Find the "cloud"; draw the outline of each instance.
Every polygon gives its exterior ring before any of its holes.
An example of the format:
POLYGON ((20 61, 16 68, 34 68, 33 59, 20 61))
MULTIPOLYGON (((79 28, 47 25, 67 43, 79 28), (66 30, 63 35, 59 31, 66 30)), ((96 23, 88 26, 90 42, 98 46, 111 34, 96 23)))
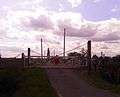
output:
POLYGON ((49 17, 44 15, 40 15, 38 18, 30 17, 28 22, 24 21, 23 21, 25 26, 29 28, 32 28, 36 30, 43 29, 41 30, 46 30, 53 29, 53 27, 54 25, 49 17))
POLYGON ((110 34, 105 35, 101 37, 97 37, 91 39, 94 41, 107 41, 120 40, 120 36, 119 36, 114 33, 110 33, 110 34))
POLYGON ((69 20, 70 21, 66 20, 65 20, 63 21, 59 21, 58 24, 59 32, 63 32, 64 27, 65 28, 67 33, 67 36, 72 37, 89 37, 93 36, 96 32, 96 28, 95 30, 91 25, 93 24, 90 25, 90 24, 83 25, 85 24, 81 24, 81 26, 77 25, 78 24, 74 24, 69 20))
POLYGON ((15 46, 0 46, 0 47, 2 50, 3 51, 17 52, 20 52, 25 51, 23 49, 15 46))
POLYGON ((107 41, 104 43, 115 44, 119 44, 120 42, 120 41, 107 41))
POLYGON ((100 47, 100 49, 106 50, 107 49, 111 49, 106 45, 102 45, 104 46, 100 47))
POLYGON ((108 20, 104 21, 97 22, 93 22, 85 20, 80 14, 72 12, 61 12, 55 13, 57 12, 51 12, 48 14, 47 10, 43 15, 42 13, 36 17, 35 18, 33 14, 31 17, 29 17, 27 16, 25 20, 23 17, 23 26, 24 26, 30 30, 34 30, 38 32, 42 32, 44 29, 44 32, 49 33, 54 33, 56 35, 63 35, 63 29, 66 28, 67 36, 72 37, 82 37, 87 39, 91 39, 95 41, 103 41, 119 39, 119 36, 117 38, 117 34, 118 36, 120 32, 119 33, 120 27, 120 21, 115 19, 108 20), (115 32, 115 36, 113 33, 112 35, 109 33, 112 33, 115 32))
POLYGON ((2 39, 6 37, 6 32, 4 30, 0 30, 0 39, 2 39))
POLYGON ((93 0, 94 3, 98 3, 102 0, 93 0))
POLYGON ((23 52, 25 52, 25 50, 19 47, 15 46, 11 46, 7 45, 9 46, 5 45, 0 45, 0 52, 3 58, 4 57, 12 57, 10 56, 14 57, 18 55, 16 54, 19 54, 23 52))
MULTIPOLYGON (((32 49, 35 47, 40 48, 40 42, 41 36, 45 42, 45 46, 48 47, 48 46, 59 49, 63 47, 63 37, 60 36, 63 35, 63 29, 66 28, 67 36, 66 46, 66 50, 76 46, 80 43, 84 41, 86 42, 89 38, 93 40, 98 42, 96 43, 100 43, 103 41, 107 43, 107 42, 111 42, 120 40, 120 20, 114 19, 107 20, 95 22, 91 21, 85 20, 81 13, 73 12, 67 12, 69 11, 63 12, 65 10, 58 12, 51 10, 46 9, 38 4, 39 3, 36 2, 40 0, 35 0, 35 2, 32 0, 32 2, 29 2, 29 0, 26 0, 26 2, 17 5, 19 5, 18 9, 17 6, 12 9, 5 9, 8 10, 8 14, 6 10, 6 17, 2 17, 5 19, 1 21, 0 27, 1 25, 0 32, 1 44, 4 44, 8 46, 12 46, 12 45, 21 47, 26 49, 27 47, 31 47, 32 49), (7 34, 7 37, 3 35, 7 34), (75 44, 76 40, 78 42, 75 44), (73 43, 73 45, 70 44, 73 43), (24 45, 24 46, 21 45, 25 44, 24 45)), ((84 0, 69 0, 69 1, 72 6, 72 7, 76 7, 81 4, 84 0)), ((9 48, 5 51, 9 51, 13 49, 14 53, 15 52, 19 51, 13 48, 9 48)), ((94 45, 95 49, 97 48, 94 45)), ((100 0, 96 0, 94 1, 98 1, 100 0)))
POLYGON ((68 24, 64 21, 65 22, 60 22, 58 26, 59 28, 59 32, 63 32, 63 28, 65 28, 67 33, 67 36, 72 37, 89 37, 93 36, 96 32, 96 30, 91 28, 88 26, 83 26, 78 28, 68 23, 68 24))
POLYGON ((95 26, 97 30, 96 31, 97 33, 93 36, 89 38, 92 39, 94 41, 99 41, 97 42, 106 41, 112 41, 116 40, 114 41, 120 40, 120 20, 115 19, 111 19, 109 20, 97 22, 96 23, 95 25, 97 26, 95 26))
POLYGON ((55 44, 59 45, 60 44, 59 39, 58 41, 56 36, 50 37, 49 36, 37 35, 36 37, 35 35, 35 39, 38 41, 41 41, 41 37, 45 43, 55 44))
POLYGON ((82 2, 84 0, 68 0, 68 1, 71 5, 73 8, 79 6, 82 2))
POLYGON ((114 8, 111 9, 112 12, 120 12, 120 6, 116 5, 115 4, 114 8))

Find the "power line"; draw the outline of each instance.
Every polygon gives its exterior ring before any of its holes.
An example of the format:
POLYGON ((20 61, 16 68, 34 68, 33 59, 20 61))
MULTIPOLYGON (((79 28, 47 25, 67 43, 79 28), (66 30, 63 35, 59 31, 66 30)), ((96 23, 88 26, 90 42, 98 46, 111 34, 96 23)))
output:
MULTIPOLYGON (((87 44, 85 43, 72 49, 65 52, 66 53, 67 53, 74 50, 79 48, 87 44)), ((60 55, 64 54, 62 53, 60 54, 58 55, 60 55)))
POLYGON ((41 54, 35 51, 31 50, 32 52, 38 55, 42 55, 41 54))
POLYGON ((21 53, 17 55, 16 54, 15 58, 19 57, 21 54, 21 53))

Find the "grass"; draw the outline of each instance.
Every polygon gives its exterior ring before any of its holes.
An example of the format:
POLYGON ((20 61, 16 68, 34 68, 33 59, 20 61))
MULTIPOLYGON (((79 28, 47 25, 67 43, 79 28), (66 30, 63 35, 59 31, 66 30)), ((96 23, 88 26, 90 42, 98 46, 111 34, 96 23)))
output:
POLYGON ((42 69, 25 69, 23 70, 0 70, 0 97, 58 97, 57 95, 51 86, 47 78, 45 71, 42 69), (4 86, 5 85, 7 86, 4 86), (1 91, 2 90, 4 91, 1 91))
MULTIPOLYGON (((91 73, 89 76, 88 73, 86 71, 82 71, 79 73, 81 78, 86 81, 86 82, 92 86, 93 86, 97 88, 103 89, 112 93, 119 94, 120 96, 120 84, 118 85, 112 84, 102 79, 102 78, 99 73, 91 73)), ((78 71, 77 70, 77 72, 78 72, 78 71)))

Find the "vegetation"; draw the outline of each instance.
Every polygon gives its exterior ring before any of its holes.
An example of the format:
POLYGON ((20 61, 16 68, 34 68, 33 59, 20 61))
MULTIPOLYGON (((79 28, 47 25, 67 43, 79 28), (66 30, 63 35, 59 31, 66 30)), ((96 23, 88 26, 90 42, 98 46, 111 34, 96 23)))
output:
POLYGON ((49 82, 44 71, 45 70, 39 69, 30 69, 18 70, 14 70, 8 69, 10 70, 0 70, 0 97, 57 97, 56 93, 55 92, 52 87, 51 87, 49 82))
MULTIPOLYGON (((96 86, 96 87, 111 91, 112 92, 120 94, 120 55, 119 55, 112 57, 103 56, 99 57, 97 55, 93 55, 92 58, 91 63, 92 61, 92 70, 90 75, 88 75, 87 71, 84 75, 83 73, 82 79, 83 78, 89 83, 92 85, 96 86)), ((80 57, 81 65, 84 63, 86 63, 85 57, 86 59, 85 53, 81 53, 73 52, 71 53, 69 53, 68 56, 73 56, 78 58, 79 59, 80 57)))
POLYGON ((18 71, 16 74, 16 71, 10 70, 0 70, 0 97, 11 97, 9 96, 13 97, 12 96, 15 92, 17 88, 17 86, 20 80, 18 80, 19 78, 17 77, 20 77, 18 71))
POLYGON ((113 93, 119 94, 120 96, 120 84, 118 85, 109 83, 105 80, 103 79, 99 73, 91 73, 91 76, 90 74, 89 76, 87 72, 83 72, 81 73, 80 71, 80 78, 81 78, 86 81, 86 82, 92 86, 96 87, 97 88, 103 89, 109 91, 113 93))
POLYGON ((99 67, 99 71, 98 71, 101 75, 103 79, 113 84, 120 84, 120 57, 118 56, 113 57, 111 58, 112 57, 108 57, 100 58, 102 57, 99 58, 100 62, 99 67))
MULTIPOLYGON (((116 84, 120 84, 120 55, 119 55, 112 57, 108 57, 106 56, 102 57, 104 56, 98 57, 97 55, 93 55, 91 62, 92 64, 91 63, 92 67, 92 71, 99 73, 102 79, 109 82, 109 83, 116 84)), ((68 56, 72 56, 73 57, 74 55, 75 59, 80 60, 81 64, 80 62, 81 66, 82 64, 86 64, 86 58, 87 56, 85 54, 84 49, 81 53, 73 52, 68 54, 68 56)))

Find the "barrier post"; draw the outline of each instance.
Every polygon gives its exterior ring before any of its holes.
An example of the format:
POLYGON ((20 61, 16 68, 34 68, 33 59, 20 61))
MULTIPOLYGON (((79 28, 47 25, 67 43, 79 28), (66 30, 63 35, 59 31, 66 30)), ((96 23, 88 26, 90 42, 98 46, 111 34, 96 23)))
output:
POLYGON ((90 74, 91 70, 91 41, 88 41, 87 46, 87 62, 88 70, 88 74, 90 74))
POLYGON ((28 66, 30 66, 30 48, 28 48, 28 66))

